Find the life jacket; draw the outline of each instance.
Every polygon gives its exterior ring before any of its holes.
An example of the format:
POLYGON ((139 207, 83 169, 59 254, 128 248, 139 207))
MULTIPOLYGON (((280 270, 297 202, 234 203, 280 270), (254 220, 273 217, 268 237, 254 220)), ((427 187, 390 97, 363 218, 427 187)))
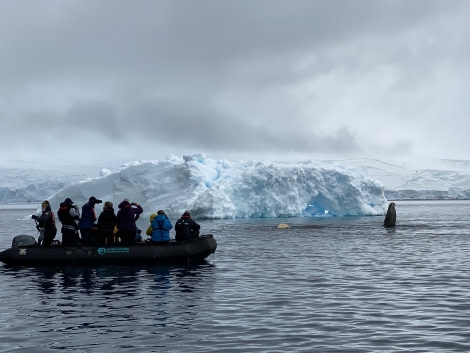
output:
POLYGON ((62 224, 63 228, 75 229, 76 224, 75 222, 75 218, 77 217, 73 217, 70 215, 70 211, 71 207, 66 205, 61 205, 57 213, 59 219, 62 224))
POLYGON ((176 233, 175 238, 178 242, 179 241, 191 238, 191 219, 188 217, 181 217, 176 223, 175 227, 176 233))
POLYGON ((55 215, 53 211, 52 210, 48 211, 50 212, 52 224, 54 227, 56 226, 55 221, 55 215))
POLYGON ((55 217, 53 212, 50 209, 43 212, 43 213, 45 221, 43 225, 44 228, 50 228, 55 227, 55 217))
POLYGON ((47 236, 51 237, 55 237, 57 230, 55 223, 55 216, 52 210, 48 209, 42 213, 45 215, 44 230, 44 235, 47 236))
POLYGON ((162 215, 158 215, 151 221, 152 231, 151 235, 153 241, 169 241, 170 239, 170 234, 169 232, 172 227, 171 223, 167 217, 162 215))

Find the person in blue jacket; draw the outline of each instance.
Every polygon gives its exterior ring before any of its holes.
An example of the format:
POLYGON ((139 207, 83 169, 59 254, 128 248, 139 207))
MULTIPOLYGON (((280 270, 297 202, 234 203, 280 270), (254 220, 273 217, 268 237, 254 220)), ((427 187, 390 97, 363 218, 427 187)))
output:
POLYGON ((84 204, 82 208, 82 212, 80 222, 80 227, 81 239, 83 244, 89 244, 94 243, 96 239, 94 239, 93 232, 93 228, 98 226, 94 223, 98 220, 95 211, 95 204, 99 204, 103 201, 91 195, 88 202, 84 204))
POLYGON ((151 225, 152 229, 151 238, 151 242, 155 243, 158 242, 158 243, 165 242, 169 242, 170 238, 170 231, 173 227, 170 221, 163 210, 158 210, 156 217, 152 220, 151 225))

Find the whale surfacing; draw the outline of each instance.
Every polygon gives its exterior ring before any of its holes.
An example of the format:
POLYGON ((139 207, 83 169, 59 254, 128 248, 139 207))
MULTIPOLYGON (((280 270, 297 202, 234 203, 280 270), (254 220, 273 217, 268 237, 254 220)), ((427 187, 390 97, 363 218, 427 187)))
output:
POLYGON ((391 202, 388 207, 387 213, 383 223, 384 227, 394 227, 396 223, 396 214, 395 203, 393 202, 391 202))

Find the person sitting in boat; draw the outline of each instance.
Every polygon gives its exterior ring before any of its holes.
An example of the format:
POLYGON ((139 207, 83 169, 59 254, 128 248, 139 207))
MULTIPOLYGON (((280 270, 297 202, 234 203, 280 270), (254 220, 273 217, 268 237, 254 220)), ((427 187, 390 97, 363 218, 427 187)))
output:
POLYGON ((80 218, 80 212, 78 206, 74 205, 73 206, 73 202, 70 198, 66 198, 60 205, 59 209, 57 212, 59 219, 62 224, 61 230, 62 236, 62 245, 77 245, 80 243, 80 239, 77 222, 80 218))
POLYGON ((152 234, 153 229, 152 226, 152 222, 157 215, 157 213, 152 213, 149 218, 150 222, 150 223, 146 231, 146 235, 149 236, 153 235, 152 234))
POLYGON ((37 227, 40 232, 38 243, 41 245, 46 246, 51 245, 57 233, 57 229, 55 223, 55 215, 51 209, 49 201, 45 200, 41 205, 42 209, 42 212, 40 216, 32 215, 32 219, 37 220, 37 227))
POLYGON ((131 244, 135 242, 136 230, 137 230, 136 223, 136 216, 140 215, 143 211, 142 207, 136 202, 130 203, 128 199, 125 199, 118 205, 119 209, 117 216, 117 221, 118 235, 121 239, 121 243, 126 244, 131 244))
POLYGON ((192 238, 197 238, 199 235, 200 225, 194 221, 191 217, 190 213, 187 209, 183 214, 181 218, 176 222, 175 227, 176 234, 175 239, 177 241, 183 241, 192 238))
POLYGON ((141 228, 140 230, 137 226, 136 229, 135 242, 138 243, 142 243, 143 241, 143 239, 141 233, 141 228))
POLYGON ((95 242, 93 231, 93 229, 97 220, 96 214, 94 209, 95 205, 101 203, 102 201, 93 196, 89 197, 89 201, 82 206, 82 212, 80 222, 80 230, 82 242, 84 244, 91 244, 95 242))
POLYGON ((156 215, 151 222, 152 231, 151 234, 151 243, 158 243, 169 242, 170 238, 170 231, 173 227, 170 221, 163 210, 159 210, 156 215))
POLYGON ((98 228, 98 238, 97 240, 99 245, 115 245, 115 240, 113 232, 116 225, 116 220, 117 218, 114 212, 113 203, 110 201, 105 201, 102 212, 99 216, 97 224, 98 228))

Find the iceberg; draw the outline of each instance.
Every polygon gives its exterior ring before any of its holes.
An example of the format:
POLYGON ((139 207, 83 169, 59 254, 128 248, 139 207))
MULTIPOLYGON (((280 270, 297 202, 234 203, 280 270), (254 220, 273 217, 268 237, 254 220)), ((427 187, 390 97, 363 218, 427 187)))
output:
MULTIPOLYGON (((333 217, 375 215, 384 215, 387 208, 387 201, 384 195, 382 184, 359 168, 347 166, 341 163, 327 163, 311 161, 297 162, 244 161, 212 160, 201 154, 182 156, 171 155, 160 161, 137 161, 125 164, 116 171, 105 171, 97 177, 67 185, 50 198, 53 209, 57 209, 60 203, 69 196, 80 207, 92 196, 114 203, 115 208, 125 198, 140 203, 144 210, 143 218, 159 210, 163 208, 172 219, 178 218, 186 209, 191 210, 192 215, 197 219, 270 218, 303 217, 333 217)), ((101 210, 102 204, 97 204, 96 209, 97 215, 101 210)))
MULTIPOLYGON (((44 169, 25 161, 21 167, 0 167, 0 204, 39 202, 54 195, 63 188, 73 184, 87 182, 81 187, 76 186, 67 192, 77 192, 77 200, 87 200, 79 188, 94 188, 88 185, 96 183, 98 179, 104 178, 102 186, 104 191, 96 190, 97 194, 108 195, 113 202, 119 197, 128 192, 137 196, 153 196, 151 191, 146 191, 145 195, 129 190, 122 192, 112 190, 115 178, 119 188, 124 188, 127 182, 129 188, 140 187, 134 184, 134 180, 140 178, 139 173, 151 175, 153 173, 165 178, 165 185, 149 182, 148 177, 143 177, 139 184, 149 190, 156 187, 163 195, 156 201, 163 206, 171 204, 179 208, 174 200, 186 197, 191 199, 199 198, 199 203, 208 202, 213 198, 214 210, 208 213, 208 217, 240 217, 248 214, 266 216, 270 214, 297 214, 300 208, 302 215, 333 215, 337 208, 320 200, 324 197, 331 198, 337 196, 341 198, 338 202, 343 203, 351 194, 329 194, 331 175, 341 184, 347 176, 355 183, 363 182, 369 185, 383 185, 383 192, 386 199, 395 201, 421 199, 438 200, 470 198, 470 161, 460 160, 432 160, 425 163, 434 167, 430 169, 415 169, 417 165, 408 165, 404 161, 398 164, 371 159, 328 160, 284 163, 264 161, 233 162, 208 160, 203 154, 179 157, 169 156, 163 161, 138 161, 106 168, 102 166, 58 163, 54 169, 44 169), (182 169, 191 174, 193 179, 187 181, 197 183, 202 180, 202 187, 191 189, 181 184, 185 174, 182 169), (268 183, 282 180, 283 195, 278 191, 269 189, 268 183), (251 203, 255 202, 257 192, 266 192, 269 196, 258 201, 257 211, 253 210, 251 203), (265 178, 266 190, 255 189, 261 182, 265 178), (228 204, 245 203, 250 210, 228 204), (251 192, 254 196, 242 201, 241 197, 251 192), (265 203, 265 211, 261 210, 261 203, 265 203), (306 206, 302 203, 310 196, 306 206), (297 185, 294 177, 302 183, 297 185), (248 192, 248 186, 255 188, 248 192)), ((370 213, 357 206, 342 209, 334 215, 370 213)), ((373 204, 374 213, 379 207, 380 203, 366 194, 361 195, 366 204, 373 204)), ((381 190, 368 191, 380 197, 381 190)), ((189 202, 188 207, 194 206, 189 202)))

